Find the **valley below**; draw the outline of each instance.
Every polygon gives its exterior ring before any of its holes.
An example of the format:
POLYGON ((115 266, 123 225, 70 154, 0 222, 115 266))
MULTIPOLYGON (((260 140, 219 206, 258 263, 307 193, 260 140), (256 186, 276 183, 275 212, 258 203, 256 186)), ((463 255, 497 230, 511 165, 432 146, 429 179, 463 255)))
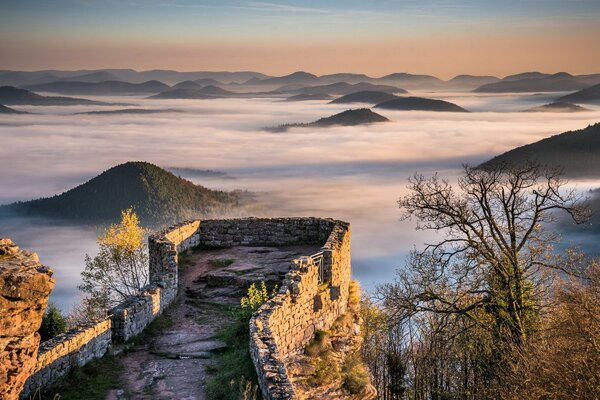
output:
MULTIPOLYGON (((130 161, 147 161, 212 190, 242 190, 252 192, 253 206, 231 210, 212 217, 263 216, 310 216, 331 217, 351 222, 352 227, 353 275, 367 291, 392 279, 410 251, 431 239, 431 233, 416 232, 412 221, 402 221, 396 202, 406 191, 407 179, 416 172, 428 175, 436 173, 453 181, 460 174, 462 163, 478 164, 506 151, 565 131, 581 129, 600 120, 600 106, 586 105, 587 110, 575 113, 546 112, 524 113, 520 111, 549 103, 560 94, 488 94, 465 92, 425 92, 411 91, 411 95, 448 101, 472 112, 462 113, 376 109, 390 122, 365 125, 291 128, 284 132, 269 132, 262 128, 294 122, 309 123, 362 105, 330 104, 328 99, 288 102, 278 98, 230 98, 165 100, 134 96, 85 96, 89 99, 113 105, 84 104, 80 105, 18 106, 14 108, 31 114, 3 114, 0 118, 0 169, 0 205, 56 195, 83 183, 114 166, 130 161), (162 111, 154 113, 110 113, 124 108, 123 103, 137 109, 162 111)), ((64 310, 68 310, 79 298, 77 288, 86 253, 94 255, 98 226, 37 217, 0 214, 0 236, 10 237, 23 248, 38 252, 42 261, 54 269, 57 283, 51 298, 64 310)), ((564 237, 565 244, 580 245, 593 253, 591 233, 582 230, 564 237)), ((583 191, 600 187, 594 179, 579 179, 571 183, 583 191)))

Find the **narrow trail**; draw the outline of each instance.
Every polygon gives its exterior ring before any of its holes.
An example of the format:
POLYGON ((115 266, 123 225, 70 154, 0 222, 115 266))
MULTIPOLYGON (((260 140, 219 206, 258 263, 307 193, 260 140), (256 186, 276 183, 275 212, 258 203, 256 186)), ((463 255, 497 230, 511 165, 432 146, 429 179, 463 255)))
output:
POLYGON ((229 249, 202 251, 189 255, 189 260, 179 271, 179 295, 163 317, 163 321, 170 321, 170 326, 152 337, 145 343, 139 343, 120 356, 124 367, 121 380, 123 386, 121 390, 113 390, 108 396, 108 400, 131 400, 162 399, 202 400, 206 399, 205 385, 211 368, 218 368, 216 353, 226 345, 215 338, 216 333, 231 320, 229 308, 238 303, 249 283, 263 281, 277 284, 287 271, 291 260, 302 255, 313 254, 318 248, 314 246, 290 246, 277 248, 271 247, 237 247, 229 249))

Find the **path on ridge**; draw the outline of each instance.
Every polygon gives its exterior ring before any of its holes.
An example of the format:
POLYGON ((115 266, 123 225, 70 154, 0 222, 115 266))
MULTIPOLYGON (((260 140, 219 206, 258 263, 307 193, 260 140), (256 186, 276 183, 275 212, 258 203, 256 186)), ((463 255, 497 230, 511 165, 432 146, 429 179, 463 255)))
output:
POLYGON ((144 343, 139 343, 120 356, 124 366, 121 378, 123 389, 110 391, 108 398, 112 400, 180 399, 187 400, 206 400, 205 388, 209 367, 219 367, 214 353, 226 345, 214 338, 219 329, 230 321, 228 308, 238 303, 249 283, 263 281, 277 283, 289 269, 290 260, 301 256, 318 252, 319 246, 251 247, 240 247, 228 249, 203 250, 189 255, 189 262, 179 271, 179 295, 165 313, 166 318, 171 319, 171 325, 144 343), (231 264, 225 267, 216 260, 233 260, 231 264))

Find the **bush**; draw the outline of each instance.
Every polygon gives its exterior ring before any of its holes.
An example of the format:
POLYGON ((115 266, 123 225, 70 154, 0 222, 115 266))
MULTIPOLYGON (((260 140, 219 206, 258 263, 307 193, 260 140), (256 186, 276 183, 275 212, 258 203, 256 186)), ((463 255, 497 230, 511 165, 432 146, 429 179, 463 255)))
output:
MULTIPOLYGON (((266 285, 264 281, 262 281, 258 289, 254 283, 250 285, 247 292, 247 296, 243 297, 240 301, 241 311, 241 319, 248 322, 252 314, 263 304, 270 298, 269 294, 267 290, 266 285)), ((274 296, 276 288, 275 287, 272 293, 274 296)))
POLYGON ((349 291, 348 304, 351 306, 357 306, 360 302, 360 287, 358 282, 354 280, 352 280, 349 285, 349 291))
POLYGON ((321 330, 317 330, 314 335, 314 337, 306 347, 305 350, 305 354, 312 357, 316 357, 320 355, 326 351, 329 347, 330 343, 329 336, 329 332, 321 330))
POLYGON ((315 362, 315 371, 314 375, 310 378, 310 382, 314 385, 319 386, 327 385, 340 378, 340 370, 338 364, 330 351, 326 351, 320 355, 320 356, 315 362))
POLYGON ((43 316, 41 326, 39 330, 39 334, 41 335, 41 341, 43 342, 48 340, 66 331, 66 326, 67 324, 66 319, 58 308, 54 303, 50 303, 48 306, 46 311, 43 316))
POLYGON ((369 373, 365 365, 361 359, 359 353, 354 353, 347 356, 343 364, 342 369, 344 384, 343 383, 345 389, 352 394, 357 394, 362 392, 370 382, 370 378, 369 373))

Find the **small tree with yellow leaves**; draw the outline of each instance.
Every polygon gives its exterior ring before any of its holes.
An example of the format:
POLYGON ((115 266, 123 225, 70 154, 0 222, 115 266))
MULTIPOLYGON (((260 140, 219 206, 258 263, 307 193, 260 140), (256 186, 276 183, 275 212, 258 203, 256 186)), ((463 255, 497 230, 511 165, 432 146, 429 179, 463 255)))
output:
POLYGON ((86 266, 82 274, 83 282, 78 288, 88 295, 84 302, 84 308, 88 309, 89 313, 98 316, 104 315, 109 308, 121 302, 131 295, 136 295, 142 288, 148 284, 148 258, 144 242, 144 235, 145 231, 140 225, 138 217, 131 208, 121 212, 121 220, 119 224, 110 225, 98 238, 99 252, 93 259, 87 254, 85 260, 86 266))

